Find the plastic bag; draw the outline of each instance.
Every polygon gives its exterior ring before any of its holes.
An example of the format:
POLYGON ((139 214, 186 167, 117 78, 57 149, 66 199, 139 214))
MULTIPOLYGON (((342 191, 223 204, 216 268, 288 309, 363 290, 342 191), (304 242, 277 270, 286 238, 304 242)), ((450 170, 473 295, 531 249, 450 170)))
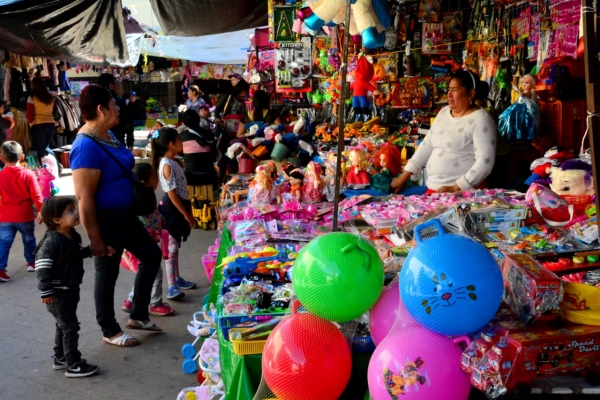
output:
POLYGON ((505 138, 511 142, 522 140, 534 140, 537 138, 540 115, 540 109, 536 102, 521 95, 518 100, 504 111, 499 117, 498 130, 500 136, 505 138))

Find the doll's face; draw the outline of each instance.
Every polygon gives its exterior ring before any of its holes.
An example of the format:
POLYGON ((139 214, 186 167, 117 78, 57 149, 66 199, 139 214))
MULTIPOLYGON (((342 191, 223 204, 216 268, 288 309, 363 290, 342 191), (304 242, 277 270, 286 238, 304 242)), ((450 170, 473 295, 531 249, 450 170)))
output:
POLYGON ((294 186, 299 185, 302 181, 299 179, 293 178, 289 178, 290 182, 290 184, 294 186))
POLYGON ((386 158, 384 154, 381 154, 380 157, 380 164, 382 168, 384 168, 388 165, 387 164, 386 158))
POLYGON ((525 92, 529 92, 534 87, 533 82, 533 81, 530 77, 526 76, 524 77, 522 77, 520 81, 521 89, 525 92))

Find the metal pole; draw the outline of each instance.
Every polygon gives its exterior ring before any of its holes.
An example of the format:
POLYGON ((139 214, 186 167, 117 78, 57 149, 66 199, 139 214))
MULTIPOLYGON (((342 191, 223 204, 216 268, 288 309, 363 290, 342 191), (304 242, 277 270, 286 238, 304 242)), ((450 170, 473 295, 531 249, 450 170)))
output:
POLYGON ((349 33, 351 6, 351 0, 346 0, 346 9, 344 29, 344 35, 343 52, 341 70, 341 91, 338 124, 338 143, 336 169, 333 216, 333 231, 338 231, 338 225, 339 199, 341 170, 342 162, 342 153, 344 150, 344 136, 345 114, 345 101, 348 96, 348 91, 346 87, 348 53, 349 33))
POLYGON ((600 162, 600 137, 597 136, 598 132, 595 123, 599 117, 590 116, 597 113, 597 105, 600 105, 600 88, 595 87, 598 82, 598 62, 596 48, 596 44, 595 21, 597 17, 597 13, 595 9, 595 2, 592 0, 582 0, 583 18, 584 46, 585 74, 586 91, 587 119, 586 124, 588 131, 592 160, 592 171, 596 197, 595 203, 597 210, 600 210, 600 186, 599 182, 600 176, 597 162, 600 162))

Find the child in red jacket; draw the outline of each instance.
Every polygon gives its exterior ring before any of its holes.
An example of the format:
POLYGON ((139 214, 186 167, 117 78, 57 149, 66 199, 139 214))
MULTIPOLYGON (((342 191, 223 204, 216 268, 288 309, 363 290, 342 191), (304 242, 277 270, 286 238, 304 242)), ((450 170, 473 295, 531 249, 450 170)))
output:
POLYGON ((22 147, 16 141, 7 141, 0 147, 0 157, 6 166, 0 172, 0 281, 9 282, 10 278, 6 272, 10 249, 18 230, 21 234, 24 247, 24 253, 27 264, 27 271, 31 272, 35 271, 35 258, 33 254, 36 246, 33 204, 38 209, 38 223, 41 223, 42 195, 35 174, 31 171, 20 166, 24 158, 22 147))

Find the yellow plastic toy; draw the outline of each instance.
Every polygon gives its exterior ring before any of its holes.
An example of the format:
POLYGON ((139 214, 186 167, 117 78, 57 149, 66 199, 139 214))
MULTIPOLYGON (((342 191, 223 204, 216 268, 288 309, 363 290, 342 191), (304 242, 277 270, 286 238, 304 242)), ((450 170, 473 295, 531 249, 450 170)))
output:
POLYGON ((218 212, 218 202, 211 202, 207 200, 202 200, 200 201, 196 199, 193 203, 192 214, 196 222, 195 228, 199 227, 205 230, 211 230, 216 229, 219 217, 218 212))
POLYGON ((571 283, 563 282, 563 299, 561 307, 563 318, 573 323, 587 325, 600 326, 600 289, 594 286, 580 283, 571 283))

